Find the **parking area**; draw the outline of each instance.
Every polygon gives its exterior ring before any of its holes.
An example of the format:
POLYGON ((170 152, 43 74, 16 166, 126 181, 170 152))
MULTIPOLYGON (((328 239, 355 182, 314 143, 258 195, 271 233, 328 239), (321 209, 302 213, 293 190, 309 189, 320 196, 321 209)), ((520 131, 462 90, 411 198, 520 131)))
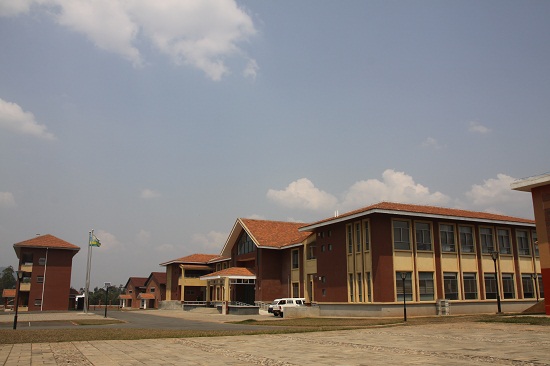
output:
MULTIPOLYGON (((355 330, 270 335, 138 340, 94 341, 6 345, 0 345, 0 365, 44 365, 48 364, 111 365, 208 365, 214 364, 233 365, 251 364, 256 365, 390 365, 394 364, 417 365, 470 365, 474 364, 513 365, 550 365, 550 334, 547 327, 517 324, 467 322, 448 324, 403 325, 355 330)), ((182 318, 202 323, 221 323, 230 319, 218 316, 160 312, 151 312, 148 316, 165 317, 172 320, 182 318)))

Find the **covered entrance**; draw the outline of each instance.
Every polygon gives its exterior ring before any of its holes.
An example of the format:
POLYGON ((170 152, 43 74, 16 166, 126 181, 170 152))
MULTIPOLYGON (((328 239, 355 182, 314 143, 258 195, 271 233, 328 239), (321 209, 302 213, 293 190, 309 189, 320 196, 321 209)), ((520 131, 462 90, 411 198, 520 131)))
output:
POLYGON ((206 298, 208 302, 226 302, 237 305, 249 305, 253 306, 255 302, 255 292, 256 278, 255 274, 251 269, 242 267, 232 267, 200 277, 202 280, 207 280, 207 288, 206 298))

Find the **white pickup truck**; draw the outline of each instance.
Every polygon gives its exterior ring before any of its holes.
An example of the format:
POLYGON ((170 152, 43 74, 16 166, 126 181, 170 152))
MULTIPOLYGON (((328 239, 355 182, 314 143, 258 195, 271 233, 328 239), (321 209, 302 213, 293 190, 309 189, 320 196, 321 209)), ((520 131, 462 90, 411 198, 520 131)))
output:
POLYGON ((276 302, 278 303, 273 305, 273 312, 274 316, 278 316, 283 317, 284 311, 284 309, 288 307, 292 307, 305 306, 305 299, 303 298, 283 298, 276 302))

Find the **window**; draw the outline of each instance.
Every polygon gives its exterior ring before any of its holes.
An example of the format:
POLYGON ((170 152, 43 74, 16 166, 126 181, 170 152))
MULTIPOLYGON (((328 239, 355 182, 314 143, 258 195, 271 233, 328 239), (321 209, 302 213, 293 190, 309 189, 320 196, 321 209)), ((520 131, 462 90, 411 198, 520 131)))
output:
POLYGON ((348 254, 352 254, 353 252, 353 238, 352 225, 350 224, 351 225, 347 225, 347 240, 348 254))
POLYGON ((498 229, 497 232, 498 243, 500 251, 500 254, 512 254, 511 249, 510 234, 508 230, 504 229, 498 229))
POLYGON ((362 275, 361 273, 357 273, 356 277, 357 279, 358 302, 363 302, 363 290, 362 275))
POLYGON ((494 273, 485 273, 484 275, 485 291, 485 298, 488 299, 496 299, 497 291, 497 285, 495 275, 494 273))
POLYGON ((513 274, 502 274, 503 297, 505 299, 514 299, 515 297, 515 288, 513 274))
POLYGON ((532 239, 534 250, 535 256, 539 257, 539 251, 538 240, 536 231, 532 231, 531 233, 532 235, 532 239))
POLYGON ((299 297, 299 283, 295 282, 293 283, 292 284, 292 291, 293 297, 299 297))
POLYGON ((534 282, 531 274, 523 274, 522 277, 523 297, 526 298, 535 298, 534 282))
POLYGON ((45 257, 41 257, 40 259, 39 257, 39 264, 40 266, 44 266, 46 263, 46 259, 45 257))
POLYGON ((394 249, 403 250, 410 250, 410 235, 409 222, 407 221, 394 220, 393 223, 394 245, 394 249))
POLYGON ((355 232, 356 252, 359 253, 362 251, 361 229, 361 225, 360 223, 356 223, 355 226, 355 232))
POLYGON ((151 287, 150 289, 150 293, 154 293, 155 291, 155 287, 151 287))
POLYGON ((473 253, 475 252, 474 241, 473 228, 469 226, 459 226, 459 232, 460 248, 462 253, 473 253))
POLYGON ((128 290, 128 293, 131 294, 133 293, 133 290, 128 290))
POLYGON ((443 252, 456 252, 455 240, 454 231, 454 225, 442 224, 440 224, 440 232, 441 248, 443 252))
POLYGON ((407 301, 412 301, 412 283, 411 272, 406 272, 406 276, 404 282, 401 276, 402 272, 396 272, 396 286, 397 300, 402 302, 405 295, 407 301), (404 289, 403 286, 403 281, 404 283, 404 289))
POLYGON ((431 229, 429 223, 415 222, 415 230, 416 246, 417 250, 423 250, 428 251, 432 250, 431 229))
POLYGON ((316 259, 316 245, 314 244, 309 244, 307 248, 307 259, 309 260, 316 259))
POLYGON ((43 283, 44 281, 44 276, 37 276, 37 283, 43 283))
POLYGON ((326 276, 322 276, 321 278, 321 282, 324 283, 326 283, 326 276))
POLYGON ((517 229, 516 234, 518 249, 518 254, 520 255, 524 255, 528 256, 531 254, 529 242, 528 237, 528 232, 524 230, 518 230, 517 229))
POLYGON ((354 302, 354 276, 353 274, 349 274, 349 288, 350 302, 354 302))
POLYGON ((367 272, 366 275, 366 282, 367 288, 366 286, 367 294, 367 298, 370 303, 372 301, 371 296, 371 287, 370 276, 370 272, 367 272))
POLYGON ((325 244, 321 245, 321 252, 325 252, 325 245, 323 245, 325 244))
POLYGON ((427 301, 434 300, 434 289, 433 272, 419 272, 419 285, 420 301, 427 301))
POLYGON ((458 288, 457 273, 444 272, 444 285, 445 299, 452 300, 457 300, 458 298, 458 288))
POLYGON ((478 298, 477 291, 477 286, 476 273, 463 273, 464 296, 464 298, 469 300, 472 299, 476 299, 478 298))
POLYGON ((491 228, 480 228, 480 234, 482 250, 482 253, 489 254, 495 250, 493 240, 493 232, 491 228))
POLYGON ((326 289, 323 288, 322 291, 322 296, 325 297, 326 295, 326 289))
POLYGON ((255 245, 254 243, 247 233, 243 233, 238 243, 238 255, 249 253, 254 251, 255 249, 255 245))
POLYGON ((42 306, 42 299, 35 299, 34 304, 34 306, 42 306))
POLYGON ((369 231, 369 223, 370 222, 366 221, 364 223, 364 250, 366 251, 370 250, 370 246, 369 231))
POLYGON ((332 244, 328 244, 328 250, 331 251, 333 250, 333 248, 332 244))
POLYGON ((299 253, 297 249, 293 250, 292 251, 292 269, 296 269, 299 268, 299 253))

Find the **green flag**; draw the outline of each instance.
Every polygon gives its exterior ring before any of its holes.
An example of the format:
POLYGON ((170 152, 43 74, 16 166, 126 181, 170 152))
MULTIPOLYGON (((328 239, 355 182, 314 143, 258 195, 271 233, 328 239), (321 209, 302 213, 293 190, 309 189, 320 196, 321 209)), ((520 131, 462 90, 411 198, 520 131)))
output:
POLYGON ((89 245, 91 246, 100 247, 101 245, 100 240, 93 234, 90 235, 89 245))

